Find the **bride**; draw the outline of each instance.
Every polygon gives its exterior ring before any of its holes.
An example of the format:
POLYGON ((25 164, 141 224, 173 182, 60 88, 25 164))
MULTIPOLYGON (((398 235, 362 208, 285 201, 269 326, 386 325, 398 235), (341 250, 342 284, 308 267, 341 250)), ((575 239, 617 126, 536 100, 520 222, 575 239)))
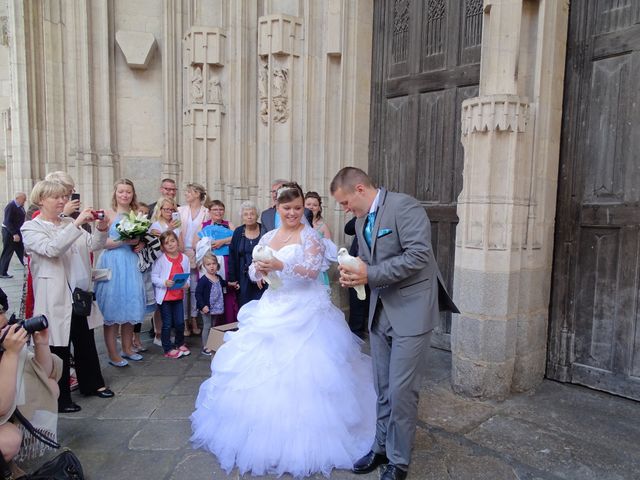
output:
POLYGON ((320 472, 328 476, 333 468, 351 468, 354 462, 369 450, 375 434, 375 393, 373 388, 370 358, 360 351, 361 340, 351 333, 340 310, 331 303, 328 291, 318 278, 324 255, 324 244, 311 226, 301 223, 304 210, 302 189, 295 183, 287 184, 278 191, 277 208, 282 224, 262 237, 259 244, 270 246, 275 252, 275 259, 251 264, 249 271, 252 280, 259 281, 272 271, 282 279, 282 287, 268 289, 260 300, 249 302, 238 313, 239 331, 227 333, 224 344, 212 360, 212 376, 201 385, 192 417, 193 445, 213 451, 228 474, 236 465, 242 475, 249 471, 254 475, 290 473, 298 478, 320 472))

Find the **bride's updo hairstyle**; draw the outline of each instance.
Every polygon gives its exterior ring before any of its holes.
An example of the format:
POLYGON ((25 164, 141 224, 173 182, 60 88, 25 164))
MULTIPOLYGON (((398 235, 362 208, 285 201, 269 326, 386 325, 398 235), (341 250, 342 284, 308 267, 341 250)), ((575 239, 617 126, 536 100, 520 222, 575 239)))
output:
POLYGON ((278 189, 277 194, 277 204, 287 203, 292 201, 298 198, 301 198, 304 204, 304 194, 302 188, 295 182, 288 183, 284 183, 282 187, 278 189))

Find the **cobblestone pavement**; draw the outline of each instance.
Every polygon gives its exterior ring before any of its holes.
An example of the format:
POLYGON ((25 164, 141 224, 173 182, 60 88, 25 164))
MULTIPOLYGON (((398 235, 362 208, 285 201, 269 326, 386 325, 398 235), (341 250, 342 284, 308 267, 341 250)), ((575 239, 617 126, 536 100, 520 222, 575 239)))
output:
MULTIPOLYGON (((595 480, 640 478, 640 403, 579 387, 546 381, 533 393, 515 395, 503 402, 472 400, 455 395, 450 388, 450 353, 433 349, 430 353, 429 370, 422 384, 416 441, 409 479, 488 479, 564 479, 595 480)), ((189 338, 194 354, 179 360, 163 359, 160 347, 153 346, 147 335, 142 335, 149 349, 142 362, 130 362, 130 367, 119 369, 107 365, 101 331, 96 331, 105 379, 117 396, 111 400, 74 394, 74 400, 83 407, 80 413, 59 416, 59 439, 63 445, 73 450, 81 460, 88 479, 96 480, 127 479, 239 479, 236 471, 227 477, 211 454, 191 448, 189 444, 191 414, 199 385, 209 374, 210 358, 198 354, 199 340, 189 338)), ((21 286, 21 271, 18 264, 11 269, 17 278, 0 281, 0 285, 9 296, 12 309, 17 307, 21 286)), ((331 480, 375 480, 380 474, 354 475, 347 471, 333 471, 331 480)))

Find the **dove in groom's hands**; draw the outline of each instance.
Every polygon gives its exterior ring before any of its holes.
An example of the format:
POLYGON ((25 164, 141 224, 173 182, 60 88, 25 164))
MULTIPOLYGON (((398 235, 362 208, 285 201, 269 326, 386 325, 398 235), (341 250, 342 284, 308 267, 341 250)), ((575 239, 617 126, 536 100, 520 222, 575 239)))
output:
MULTIPOLYGON (((354 270, 358 270, 362 261, 357 258, 350 255, 349 254, 346 248, 340 248, 337 255, 337 260, 339 265, 346 266, 354 270)), ((353 287, 357 294, 358 300, 365 300, 366 296, 365 285, 355 285, 353 287)))
MULTIPOLYGON (((253 248, 252 257, 254 261, 267 261, 275 258, 274 251, 269 246, 265 245, 257 245, 253 248)), ((270 272, 263 278, 273 289, 277 289, 282 285, 282 281, 275 272, 270 272)))

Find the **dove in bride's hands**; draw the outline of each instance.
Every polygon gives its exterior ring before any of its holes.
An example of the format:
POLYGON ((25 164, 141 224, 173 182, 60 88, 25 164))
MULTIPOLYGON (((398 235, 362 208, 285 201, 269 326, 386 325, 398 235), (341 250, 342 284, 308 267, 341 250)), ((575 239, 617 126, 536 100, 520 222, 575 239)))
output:
MULTIPOLYGON (((351 256, 348 252, 346 248, 340 248, 338 251, 337 258, 338 264, 346 266, 351 267, 357 270, 360 265, 360 260, 355 257, 351 256)), ((353 287, 356 292, 358 300, 365 300, 366 296, 365 285, 357 285, 353 287)))
MULTIPOLYGON (((265 245, 257 245, 253 248, 252 257, 254 261, 267 261, 275 258, 274 251, 269 246, 265 245)), ((283 284, 277 273, 273 272, 269 272, 263 279, 274 289, 278 288, 283 284)))

